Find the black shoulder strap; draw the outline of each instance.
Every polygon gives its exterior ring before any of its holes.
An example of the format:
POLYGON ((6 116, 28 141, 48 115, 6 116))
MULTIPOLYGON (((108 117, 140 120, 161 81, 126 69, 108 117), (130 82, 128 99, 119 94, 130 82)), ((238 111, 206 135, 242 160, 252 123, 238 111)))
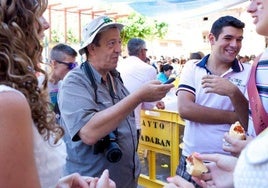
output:
POLYGON ((89 78, 94 89, 95 90, 97 90, 97 85, 94 78, 92 69, 89 65, 87 61, 85 62, 83 62, 82 67, 86 68, 85 69, 85 72, 88 78, 89 78))
POLYGON ((97 84, 96 84, 92 69, 89 65, 90 64, 86 61, 84 62, 83 62, 81 66, 84 70, 84 71, 89 79, 91 83, 94 90, 95 96, 95 102, 98 103, 99 103, 97 97, 97 84))

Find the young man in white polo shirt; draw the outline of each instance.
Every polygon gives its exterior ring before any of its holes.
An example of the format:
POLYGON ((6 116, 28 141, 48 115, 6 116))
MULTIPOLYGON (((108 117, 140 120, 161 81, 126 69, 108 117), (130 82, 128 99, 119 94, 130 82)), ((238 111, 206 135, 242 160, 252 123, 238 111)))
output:
POLYGON ((249 78, 250 66, 246 64, 241 64, 236 58, 242 46, 244 23, 237 19, 231 16, 224 16, 215 21, 212 26, 209 36, 209 40, 211 45, 211 53, 199 61, 186 63, 182 72, 180 79, 180 84, 177 91, 178 103, 178 111, 181 117, 185 119, 185 128, 183 141, 184 146, 179 166, 176 173, 191 182, 191 177, 186 171, 186 164, 185 159, 194 152, 203 153, 220 153, 229 155, 231 153, 225 152, 222 148, 224 133, 229 131, 230 125, 239 121, 247 131, 248 123, 248 101, 244 95, 246 90, 246 86, 249 78))

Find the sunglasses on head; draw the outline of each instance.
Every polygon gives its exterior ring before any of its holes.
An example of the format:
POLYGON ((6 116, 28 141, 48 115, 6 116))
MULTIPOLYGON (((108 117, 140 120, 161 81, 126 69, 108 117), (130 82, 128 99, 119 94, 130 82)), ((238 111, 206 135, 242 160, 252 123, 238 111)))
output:
POLYGON ((66 65, 67 67, 68 65, 68 69, 71 70, 77 66, 77 62, 70 62, 66 63, 68 62, 64 62, 56 60, 55 60, 57 63, 66 65))

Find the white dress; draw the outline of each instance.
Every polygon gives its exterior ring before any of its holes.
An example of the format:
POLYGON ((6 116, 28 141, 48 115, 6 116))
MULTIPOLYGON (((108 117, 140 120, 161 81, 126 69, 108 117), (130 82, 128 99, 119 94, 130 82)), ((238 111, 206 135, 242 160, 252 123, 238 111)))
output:
MULTIPOLYGON (((63 170, 64 164, 65 166, 66 150, 65 145, 63 141, 62 140, 57 143, 57 145, 53 145, 53 142, 49 143, 48 141, 44 141, 43 137, 39 134, 37 129, 33 124, 34 144, 34 151, 36 163, 37 168, 41 185, 42 188, 55 188, 55 186, 59 178, 62 177, 63 170)), ((19 91, 12 88, 4 85, 0 85, 0 92, 8 91, 12 91, 20 93, 19 91)))

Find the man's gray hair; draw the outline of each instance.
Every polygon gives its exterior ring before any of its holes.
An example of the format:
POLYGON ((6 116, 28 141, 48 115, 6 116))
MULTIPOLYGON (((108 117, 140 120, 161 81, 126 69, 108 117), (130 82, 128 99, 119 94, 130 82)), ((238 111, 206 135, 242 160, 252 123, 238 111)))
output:
POLYGON ((139 53, 141 49, 146 48, 146 44, 144 40, 139 38, 133 38, 129 40, 127 45, 128 51, 129 56, 138 56, 139 53))

